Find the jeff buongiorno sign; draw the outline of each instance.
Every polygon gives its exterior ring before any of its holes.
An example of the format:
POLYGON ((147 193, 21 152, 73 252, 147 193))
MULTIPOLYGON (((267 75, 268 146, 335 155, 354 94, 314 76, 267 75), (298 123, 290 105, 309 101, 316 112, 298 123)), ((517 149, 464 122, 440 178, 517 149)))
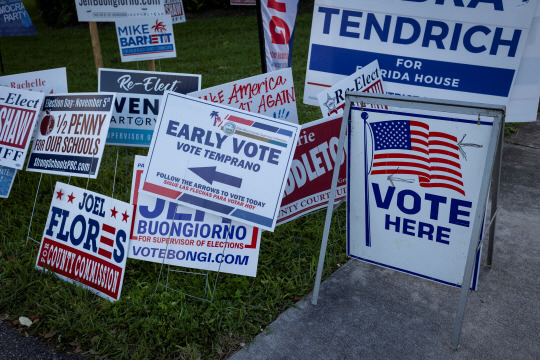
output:
POLYGON ((497 104, 506 104, 518 70, 537 3, 532 1, 502 0, 481 1, 477 0, 454 1, 402 0, 370 1, 316 0, 314 9, 304 99, 305 103, 316 105, 318 93, 357 70, 357 66, 364 66, 375 60, 379 61, 387 93, 497 104))

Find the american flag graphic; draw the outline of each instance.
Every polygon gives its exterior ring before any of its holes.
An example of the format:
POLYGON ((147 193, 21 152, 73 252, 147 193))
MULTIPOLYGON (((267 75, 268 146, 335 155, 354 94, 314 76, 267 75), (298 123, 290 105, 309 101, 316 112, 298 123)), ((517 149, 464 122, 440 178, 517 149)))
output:
POLYGON ((397 120, 369 123, 373 133, 373 161, 370 175, 389 174, 417 175, 419 183, 422 187, 451 189, 465 196, 465 194, 461 171, 458 143, 455 136, 442 132, 430 131, 429 125, 419 121, 397 120))

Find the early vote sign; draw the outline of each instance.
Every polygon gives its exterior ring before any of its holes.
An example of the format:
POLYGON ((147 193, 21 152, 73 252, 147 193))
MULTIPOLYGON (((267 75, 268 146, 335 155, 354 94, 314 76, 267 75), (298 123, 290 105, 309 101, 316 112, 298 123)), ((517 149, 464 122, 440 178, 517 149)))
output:
POLYGON ((132 205, 86 190, 62 183, 57 182, 38 255, 36 265, 37 269, 52 271, 68 282, 77 283, 105 298, 112 300, 118 300, 121 292, 127 256, 129 239, 129 228, 131 223, 132 205))
POLYGON ((166 91, 150 148, 147 167, 143 176, 143 192, 211 213, 269 230, 274 229, 281 200, 300 129, 298 125, 190 97, 166 91))
POLYGON ((0 166, 4 166, 16 169, 22 170, 26 155, 32 136, 32 132, 42 106, 44 95, 43 93, 7 88, 0 85, 0 166))
POLYGON ((445 113, 431 114, 352 108, 349 130, 349 167, 347 185, 348 202, 347 221, 347 251, 349 256, 361 260, 453 286, 460 286, 463 280, 465 265, 472 234, 473 220, 477 207, 485 207, 484 203, 478 203, 481 181, 488 155, 487 151, 490 138, 497 136, 497 130, 493 126, 492 118, 481 119, 445 113))
POLYGON ((139 193, 140 181, 146 160, 144 156, 135 156, 135 162, 131 196, 131 202, 134 206, 132 233, 129 250, 129 258, 197 269, 216 271, 256 277, 261 232, 258 228, 230 220, 145 194, 139 193))
POLYGON ((96 178, 104 149, 115 97, 114 93, 81 93, 77 94, 63 94, 46 96, 27 167, 27 171, 39 172, 60 175, 96 178))

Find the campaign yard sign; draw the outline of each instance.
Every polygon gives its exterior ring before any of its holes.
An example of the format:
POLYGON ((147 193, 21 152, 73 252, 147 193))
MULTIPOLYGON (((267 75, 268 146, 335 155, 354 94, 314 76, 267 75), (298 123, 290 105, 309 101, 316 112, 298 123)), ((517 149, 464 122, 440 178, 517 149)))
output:
MULTIPOLYGON (((282 200, 277 223, 279 225, 325 207, 328 205, 335 162, 338 152, 338 146, 342 116, 334 116, 307 123, 302 126, 301 131, 282 200)), ((346 148, 343 153, 336 190, 335 204, 346 198, 346 148)))
MULTIPOLYGON (((520 64, 537 2, 516 0, 474 1, 393 0, 381 1, 360 0, 352 2, 345 0, 316 0, 314 9, 304 95, 304 103, 317 105, 317 94, 323 90, 356 71, 357 66, 364 66, 375 60, 379 61, 387 94, 419 96, 454 100, 506 105, 520 64)), ((520 121, 507 118, 506 121, 520 121)))
POLYGON ((86 288, 109 300, 118 300, 120 296, 125 270, 129 241, 129 233, 131 221, 132 205, 115 199, 57 181, 36 263, 36 268, 54 272, 61 278, 72 283, 79 283, 86 288))
POLYGON ((345 95, 347 91, 351 92, 360 92, 384 94, 384 87, 382 78, 382 74, 377 61, 374 61, 358 70, 329 88, 324 90, 317 95, 318 99, 318 103, 321 109, 323 116, 327 117, 336 114, 342 114, 345 106, 345 95))
POLYGON ((230 0, 230 5, 256 5, 256 0, 230 0))
POLYGON ((0 166, 0 198, 5 198, 9 197, 9 194, 13 184, 16 174, 16 169, 3 166, 0 166))
POLYGON ((107 137, 107 145, 138 146, 149 147, 160 106, 160 102, 164 91, 168 90, 184 94, 200 89, 202 75, 174 73, 127 70, 99 68, 98 87, 100 92, 113 92, 117 93, 107 137))
POLYGON ((136 156, 132 183, 131 202, 134 206, 132 233, 129 250, 129 258, 203 270, 217 271, 255 277, 257 269, 261 232, 258 228, 210 214, 145 194, 139 192, 141 178, 147 157, 136 156))
POLYGON ((176 51, 171 16, 167 15, 161 16, 130 18, 116 21, 116 27, 120 53, 122 62, 172 58, 176 57, 176 51))
POLYGON ((279 70, 239 80, 189 93, 188 95, 209 101, 268 116, 298 124, 298 118, 295 98, 293 77, 291 68, 279 70))
MULTIPOLYGON (((461 286, 476 209, 486 205, 478 202, 489 142, 499 132, 493 126, 493 118, 475 118, 445 113, 405 112, 352 108, 349 130, 349 155, 347 189, 347 254, 353 258, 453 286, 461 286)), ((475 274, 478 270, 478 253, 475 274)), ((476 286, 474 275, 472 289, 476 286)))
POLYGON ((115 101, 115 93, 75 93, 67 94, 50 95, 45 98, 43 110, 40 115, 38 126, 26 170, 30 171, 69 176, 87 177, 96 179, 104 149, 114 101, 115 101))
POLYGON ((112 22, 123 19, 137 17, 161 16, 165 14, 164 0, 79 0, 75 0, 78 19, 79 22, 112 22))
POLYGON ((164 4, 165 12, 166 14, 171 16, 172 24, 174 24, 181 23, 186 21, 182 0, 164 0, 164 4))
POLYGON ((147 167, 143 176, 143 192, 200 210, 273 231, 277 217, 282 196, 301 126, 279 120, 167 91, 164 95, 157 124, 149 151, 147 167))
POLYGON ((0 86, 0 166, 4 166, 16 169, 22 170, 28 148, 32 138, 32 132, 42 106, 44 97, 44 93, 16 89, 0 86))
POLYGON ((4 0, 0 2, 0 37, 20 36, 33 35, 37 35, 37 32, 21 0, 4 0))
POLYGON ((59 93, 67 93, 68 91, 66 71, 65 67, 59 68, 23 73, 3 76, 0 77, 0 85, 7 86, 16 89, 38 91, 46 94, 59 93))

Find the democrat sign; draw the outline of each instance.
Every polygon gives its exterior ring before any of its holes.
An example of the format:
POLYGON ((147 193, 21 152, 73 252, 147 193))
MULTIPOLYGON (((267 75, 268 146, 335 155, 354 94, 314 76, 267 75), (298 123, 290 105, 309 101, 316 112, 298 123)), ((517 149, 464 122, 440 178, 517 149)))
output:
POLYGON ((59 93, 67 93, 68 91, 66 71, 65 67, 61 68, 58 68, 46 70, 9 75, 0 77, 0 85, 7 86, 16 89, 38 91, 46 94, 59 93))
POLYGON ((63 279, 73 283, 79 283, 86 288, 109 300, 119 300, 125 271, 129 240, 129 229, 131 222, 132 205, 86 190, 62 183, 57 181, 36 263, 36 268, 53 272, 63 279))
POLYGON ((134 206, 132 233, 129 250, 129 258, 197 269, 216 271, 256 277, 261 232, 258 228, 210 214, 158 198, 139 193, 140 181, 147 157, 136 156, 132 183, 131 202, 134 206))
MULTIPOLYGON (((485 203, 478 203, 481 181, 488 155, 488 143, 497 133, 491 118, 474 118, 463 115, 453 116, 447 113, 434 115, 424 112, 405 112, 352 108, 349 130, 349 155, 347 187, 347 252, 350 257, 452 286, 461 286, 472 232, 474 216, 478 207, 484 207, 485 203)), ((475 274, 471 288, 475 289, 478 270, 479 255, 477 251, 475 274)))
POLYGON ((171 17, 167 15, 156 17, 141 17, 131 18, 115 21, 121 59, 122 63, 123 62, 171 58, 176 57, 176 51, 171 17))
POLYGON ((0 167, 0 198, 5 198, 9 197, 9 194, 11 190, 16 174, 17 169, 1 166, 0 167))
POLYGON ((21 0, 4 0, 0 2, 0 37, 20 36, 33 35, 37 35, 37 32, 21 0))
POLYGON ((141 17, 160 16, 165 15, 164 0, 79 0, 75 0, 78 19, 79 22, 112 22, 123 19, 135 17, 141 17))
MULTIPOLYGON (((337 152, 342 116, 334 116, 303 124, 289 174, 277 221, 278 225, 289 221, 328 206, 331 185, 337 152)), ((346 160, 347 156, 346 149, 341 163, 336 191, 335 204, 346 198, 346 160)))
POLYGON ((13 89, 6 87, 0 86, 0 166, 4 166, 17 169, 22 170, 28 148, 32 138, 32 132, 42 106, 44 97, 44 93, 13 89))
POLYGON ((379 61, 387 93, 399 95, 419 96, 494 104, 506 104, 520 64, 537 2, 516 0, 477 1, 394 0, 378 1, 359 0, 354 2, 342 0, 316 0, 314 9, 308 62, 306 75, 304 103, 317 105, 316 94, 356 71, 357 66, 364 66, 375 60, 379 61))
POLYGON ((209 101, 264 115, 298 124, 298 118, 296 105, 292 72, 290 68, 279 70, 247 78, 189 93, 188 95, 209 101))
POLYGON ((104 149, 114 101, 115 93, 76 93, 46 96, 44 103, 26 170, 30 171, 69 176, 87 177, 96 179, 104 149))
POLYGON ((376 60, 366 66, 358 70, 349 76, 340 81, 331 87, 324 90, 317 95, 319 105, 321 109, 323 116, 327 117, 336 114, 342 114, 345 106, 345 95, 347 91, 351 92, 360 92, 384 94, 384 89, 381 71, 376 60))
POLYGON ((98 76, 98 88, 100 92, 113 92, 117 93, 107 137, 107 145, 119 145, 149 147, 160 106, 160 101, 165 90, 169 90, 183 94, 200 89, 201 75, 174 73, 127 70, 100 68, 98 76))
POLYGON ((279 120, 166 91, 149 151, 147 167, 143 175, 143 192, 200 210, 273 231, 277 217, 281 200, 301 126, 279 120))

